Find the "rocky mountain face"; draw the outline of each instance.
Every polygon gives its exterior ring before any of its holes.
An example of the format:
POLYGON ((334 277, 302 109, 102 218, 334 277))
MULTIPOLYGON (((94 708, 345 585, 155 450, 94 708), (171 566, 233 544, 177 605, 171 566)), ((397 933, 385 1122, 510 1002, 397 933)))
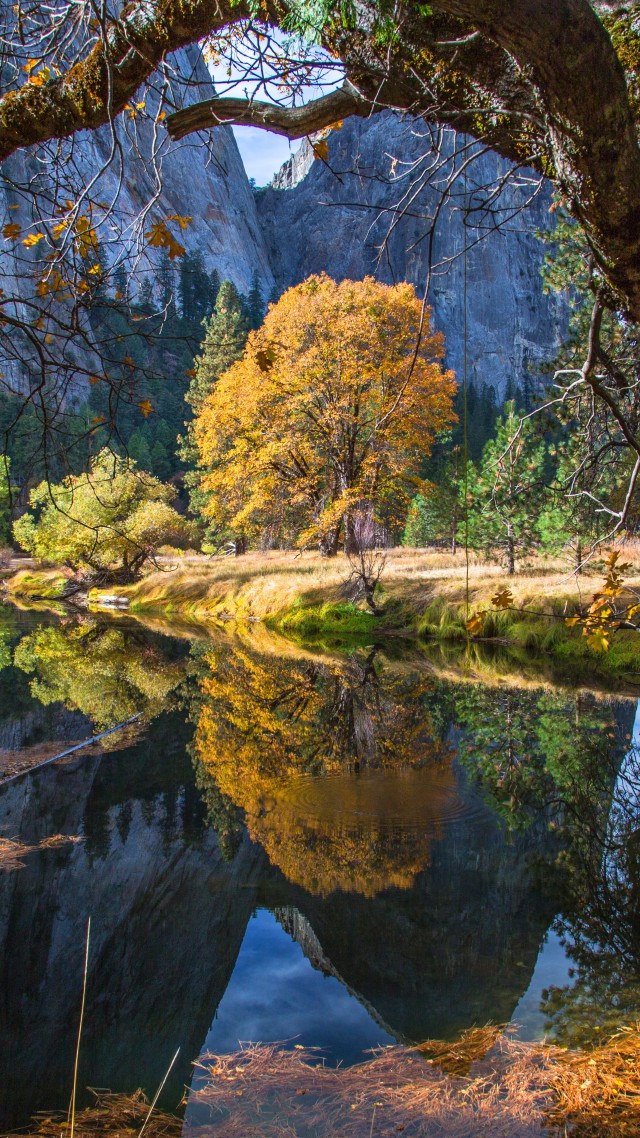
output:
POLYGON ((460 175, 450 193, 443 195, 454 166, 460 170, 470 157, 464 140, 449 133, 436 141, 423 123, 387 112, 366 120, 349 120, 329 136, 327 161, 317 158, 308 142, 285 164, 270 186, 257 195, 258 212, 273 272, 280 291, 321 270, 336 278, 361 278, 369 274, 389 283, 408 279, 422 296, 432 266, 428 296, 433 312, 433 325, 445 333, 447 364, 463 376, 465 337, 465 268, 463 252, 466 243, 466 345, 469 382, 491 384, 502 396, 509 385, 533 382, 556 353, 566 322, 566 305, 556 297, 543 295, 540 275, 545 249, 535 233, 549 227, 550 188, 544 184, 536 193, 535 177, 524 172, 503 187, 508 165, 492 152, 476 150, 465 177, 460 175), (462 215, 465 199, 473 209, 466 226, 462 215))
MULTIPOLYGON (((222 278, 230 277, 243 292, 249 289, 256 270, 264 290, 269 292, 274 282, 252 193, 232 130, 223 126, 211 135, 208 146, 201 137, 172 144, 162 127, 156 127, 151 118, 124 116, 115 125, 115 144, 110 127, 78 134, 72 141, 63 143, 65 160, 63 172, 52 170, 46 154, 36 148, 18 152, 3 164, 0 182, 0 218, 25 227, 47 219, 53 201, 83 191, 105 212, 97 217, 101 249, 110 263, 130 245, 129 261, 139 275, 157 260, 157 254, 143 241, 138 244, 139 232, 156 220, 178 215, 192 220, 178 235, 188 253, 201 252, 208 270, 216 268, 222 278), (136 220, 143 211, 143 224, 136 227, 136 220), (25 192, 28 185, 35 189, 35 195, 25 192), (54 187, 54 177, 65 182, 54 187)), ((198 48, 187 48, 173 56, 173 66, 181 81, 187 81, 186 98, 196 101, 211 98, 215 92, 206 66, 198 48)), ((19 245, 4 245, 3 274, 9 279, 18 257, 26 255, 19 245)), ((157 98, 152 89, 146 95, 146 111, 153 115, 157 98)), ((171 93, 178 103, 185 98, 185 89, 178 87, 171 93)))
MULTIPOLYGON (((174 215, 193 219, 179 237, 189 253, 201 252, 207 271, 216 270, 246 293, 256 271, 265 298, 321 270, 338 279, 373 274, 385 281, 410 280, 422 296, 431 269, 428 296, 435 326, 446 334, 446 363, 463 376, 465 338, 469 380, 492 385, 502 395, 510 384, 533 381, 555 353, 565 325, 565 306, 556 298, 543 295, 539 276, 545 249, 534 233, 549 226, 550 191, 546 185, 536 195, 526 171, 503 188, 507 165, 492 152, 478 152, 449 195, 441 196, 451 173, 470 157, 463 139, 448 132, 436 141, 422 122, 385 112, 367 120, 349 120, 329 135, 327 161, 320 160, 306 141, 264 190, 253 194, 231 129, 226 128, 173 145, 150 118, 124 118, 116 125, 117 146, 108 127, 66 142, 65 187, 55 182, 45 154, 31 150, 17 154, 4 164, 0 181, 0 219, 19 225, 23 234, 51 218, 54 198, 72 196, 88 186, 93 200, 109 208, 99 226, 101 252, 109 263, 122 256, 123 241, 129 243, 124 263, 138 281, 158 264, 158 253, 140 238, 148 223, 174 215), (462 208, 465 198, 475 209, 465 226, 462 208), (28 185, 38 187, 35 197, 24 191, 28 185)), ((0 273, 4 296, 24 296, 21 279, 45 246, 25 250, 20 240, 4 242, 0 273)), ((174 69, 189 85, 174 97, 190 101, 210 97, 214 92, 205 63, 196 48, 177 54, 174 69)), ((147 111, 153 111, 154 92, 147 94, 147 111)))

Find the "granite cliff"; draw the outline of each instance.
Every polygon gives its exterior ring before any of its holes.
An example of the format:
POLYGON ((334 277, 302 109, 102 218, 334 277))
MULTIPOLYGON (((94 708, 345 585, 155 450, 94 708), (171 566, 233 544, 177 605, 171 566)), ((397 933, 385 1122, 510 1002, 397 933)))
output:
MULTIPOLYGON (((478 152, 468 167, 466 195, 475 210, 465 228, 462 211, 464 184, 462 177, 441 207, 441 192, 453 165, 452 148, 464 145, 450 134, 440 141, 444 162, 436 160, 433 140, 423 123, 386 112, 369 120, 351 119, 329 136, 327 162, 316 158, 308 141, 282 168, 269 187, 257 194, 258 212, 273 272, 280 291, 321 270, 336 278, 361 278, 370 273, 387 282, 410 280, 422 296, 430 262, 433 267, 429 296, 435 327, 445 332, 448 365, 462 376, 464 342, 464 262, 461 256, 467 235, 467 347, 469 380, 492 385, 503 395, 509 381, 522 384, 527 376, 533 384, 546 363, 555 356, 567 319, 563 301, 543 295, 540 274, 545 249, 534 233, 549 226, 550 189, 545 185, 532 197, 534 179, 523 172, 514 183, 501 187, 508 165, 491 151, 478 152), (427 235, 436 211, 439 215, 431 246, 427 235), (404 215, 397 208, 404 197, 404 215)), ((456 159, 458 167, 467 155, 463 152, 456 159)))
MULTIPOLYGON (((445 333, 448 364, 462 376, 464 333, 464 265, 461 253, 467 243, 467 351, 469 379, 504 394, 509 383, 535 382, 545 364, 554 357, 567 320, 563 301, 542 294, 540 271, 545 249, 534 233, 549 226, 550 189, 545 185, 532 199, 532 179, 524 172, 503 188, 507 165, 490 151, 479 152, 470 164, 465 188, 460 178, 452 194, 441 203, 441 190, 451 169, 453 147, 459 150, 465 143, 449 132, 440 142, 445 164, 436 162, 433 140, 424 123, 387 112, 366 120, 349 120, 329 135, 327 161, 317 159, 307 140, 265 189, 253 194, 231 128, 220 128, 206 141, 199 137, 176 144, 158 137, 152 118, 124 119, 117 126, 117 148, 108 129, 83 134, 63 145, 68 149, 63 198, 90 186, 91 198, 111 206, 99 228, 100 247, 107 261, 122 257, 123 242, 131 243, 124 263, 138 281, 158 264, 157 251, 136 243, 136 218, 142 214, 145 222, 177 215, 193 218, 180 238, 189 253, 201 252, 207 270, 232 279, 240 290, 247 293, 256 271, 265 298, 323 270, 336 278, 359 278, 372 273, 384 281, 410 280, 422 294, 430 263, 433 267, 429 291, 434 325, 445 333), (463 188, 476 210, 465 227, 461 208, 463 188), (439 215, 432 242, 427 237, 435 212, 439 215)), ((4 165, 0 182, 0 218, 20 225, 22 233, 50 217, 54 201, 62 193, 43 152, 20 151, 4 165), (24 187, 37 186, 35 199, 24 187)), ((1 274, 5 297, 24 297, 25 263, 41 252, 24 249, 21 242, 4 242, 1 274)), ((188 79, 187 100, 209 98, 214 91, 204 61, 194 48, 175 56, 176 73, 188 79)), ((29 382, 18 361, 4 368, 22 388, 29 382)))

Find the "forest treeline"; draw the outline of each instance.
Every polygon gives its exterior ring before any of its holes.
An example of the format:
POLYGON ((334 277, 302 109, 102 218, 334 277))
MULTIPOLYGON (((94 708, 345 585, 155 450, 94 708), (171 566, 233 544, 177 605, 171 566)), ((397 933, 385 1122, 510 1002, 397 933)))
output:
MULTIPOLYGON (((499 559, 509 574, 531 553, 552 554, 579 570, 587 553, 614 531, 624 506, 627 533, 636 527, 635 487, 629 503, 630 457, 582 398, 572 400, 570 380, 589 334, 584 240, 578 227, 560 212, 554 232, 540 237, 549 245, 542 286, 570 296, 571 322, 554 377, 568 376, 560 403, 542 411, 550 376, 514 376, 501 400, 492 386, 464 385, 442 366, 445 345, 410 284, 389 286, 373 280, 335 282, 323 275, 310 277, 267 306, 256 274, 246 297, 231 282, 206 273, 201 255, 184 255, 177 266, 165 255, 154 280, 146 276, 133 301, 124 269, 116 274, 114 294, 99 294, 91 313, 103 342, 111 343, 114 384, 90 383, 85 403, 71 395, 71 436, 76 422, 78 446, 64 445, 69 466, 60 465, 59 499, 71 498, 105 469, 107 451, 126 459, 155 484, 173 483, 174 493, 165 496, 166 534, 156 525, 131 562, 140 566, 175 535, 209 552, 320 547, 325 554, 399 544, 470 550, 499 559), (179 527, 167 502, 177 495, 177 510, 189 513, 196 524, 179 527)), ((21 449, 21 431, 28 436, 29 422, 12 429, 0 516, 3 540, 10 540, 10 485, 22 514, 30 489, 32 511, 14 525, 13 537, 37 555, 92 566, 82 540, 72 541, 68 524, 56 523, 37 484, 43 474, 21 449)), ((611 316, 604 331, 618 356, 635 352, 635 330, 611 316)), ((14 410, 4 396, 0 416, 6 429, 14 410)), ((103 529, 109 522, 97 501, 92 520, 103 529)))

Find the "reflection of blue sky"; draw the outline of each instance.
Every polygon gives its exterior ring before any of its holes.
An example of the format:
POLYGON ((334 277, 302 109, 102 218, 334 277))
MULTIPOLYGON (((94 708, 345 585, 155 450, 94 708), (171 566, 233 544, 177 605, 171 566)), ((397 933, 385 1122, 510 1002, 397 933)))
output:
POLYGON ((562 987, 570 982, 569 971, 571 964, 557 934, 550 930, 540 948, 536 964, 529 986, 514 1010, 511 1022, 519 1027, 516 1037, 526 1040, 538 1040, 543 1038, 545 1018, 540 1009, 543 990, 553 986, 562 987))
POLYGON ((349 994, 339 981, 314 969, 298 945, 282 928, 270 912, 261 909, 249 923, 231 980, 206 1039, 203 1050, 222 1052, 236 1050, 240 1041, 270 1042, 284 1040, 300 1044, 320 1047, 330 1061, 357 1062, 366 1049, 394 1041, 370 1016, 357 999, 349 994))

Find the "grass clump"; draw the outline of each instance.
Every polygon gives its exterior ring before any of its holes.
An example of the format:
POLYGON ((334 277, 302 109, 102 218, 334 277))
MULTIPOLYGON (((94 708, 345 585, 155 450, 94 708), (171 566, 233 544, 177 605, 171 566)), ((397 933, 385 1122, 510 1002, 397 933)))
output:
POLYGON ((360 635, 370 633, 376 626, 376 619, 372 614, 349 602, 328 602, 318 607, 306 605, 302 600, 283 614, 266 621, 268 625, 288 635, 292 635, 300 639, 334 634, 345 635, 360 635))
POLYGON ((20 570, 8 579, 7 586, 9 593, 16 596, 25 598, 56 599, 60 598, 69 584, 72 572, 56 568, 54 569, 28 570, 20 570))

